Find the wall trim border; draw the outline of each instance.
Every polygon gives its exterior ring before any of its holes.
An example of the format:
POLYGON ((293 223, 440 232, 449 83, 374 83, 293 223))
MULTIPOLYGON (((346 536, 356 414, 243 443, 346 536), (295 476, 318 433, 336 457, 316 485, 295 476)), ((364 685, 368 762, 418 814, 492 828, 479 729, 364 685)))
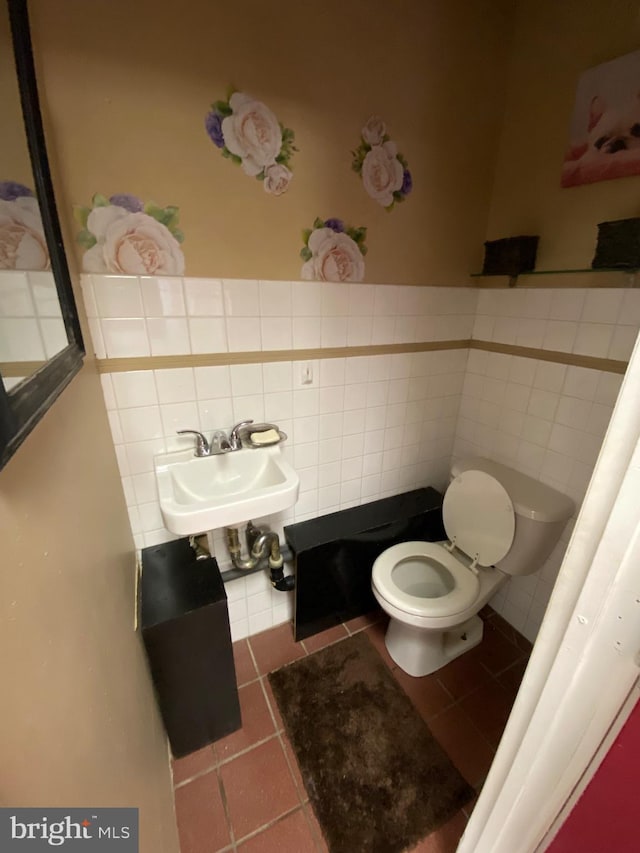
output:
POLYGON ((549 350, 478 340, 471 340, 468 348, 511 355, 574 366, 621 374, 625 373, 628 365, 627 361, 617 360, 560 351, 549 350))
POLYGON ((10 378, 29 377, 48 363, 40 359, 39 361, 27 361, 5 362, 0 362, 0 374, 4 377, 10 378))
POLYGON ((326 348, 315 348, 290 350, 252 351, 203 354, 154 356, 123 358, 97 359, 99 373, 127 372, 135 370, 168 369, 188 367, 216 366, 310 360, 424 352, 469 348, 470 339, 435 341, 419 343, 391 344, 326 348))
MULTIPOLYGON (((628 362, 624 361, 566 352, 541 349, 481 340, 462 339, 401 344, 386 344, 354 347, 316 348, 289 350, 155 356, 96 359, 98 373, 104 374, 135 371, 280 362, 287 361, 300 361, 451 350, 467 348, 540 360, 619 374, 626 372, 628 362)), ((3 372, 12 365, 0 365, 3 372)), ((16 368, 21 365, 17 361, 16 368)))

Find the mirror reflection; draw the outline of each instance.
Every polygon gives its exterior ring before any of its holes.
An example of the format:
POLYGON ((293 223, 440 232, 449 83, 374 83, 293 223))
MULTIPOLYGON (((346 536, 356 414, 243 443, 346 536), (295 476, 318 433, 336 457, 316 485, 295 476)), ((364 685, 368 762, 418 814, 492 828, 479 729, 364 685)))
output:
POLYGON ((21 108, 7 15, 5 8, 0 16, 0 101, 3 105, 3 120, 0 126, 0 369, 5 389, 10 391, 68 345, 68 338, 62 316, 37 198, 33 189, 34 183, 21 108))

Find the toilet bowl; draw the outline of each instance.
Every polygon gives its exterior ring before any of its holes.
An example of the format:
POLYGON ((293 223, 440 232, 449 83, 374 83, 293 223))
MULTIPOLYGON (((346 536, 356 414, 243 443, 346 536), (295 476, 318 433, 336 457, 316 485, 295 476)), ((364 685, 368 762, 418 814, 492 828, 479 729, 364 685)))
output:
POLYGON ((431 673, 478 644, 482 640, 483 623, 477 614, 511 575, 528 574, 540 567, 558 540, 566 521, 573 513, 573 501, 555 490, 505 466, 478 457, 456 463, 452 470, 452 480, 443 500, 443 521, 449 541, 445 542, 404 542, 387 549, 375 560, 372 571, 372 591, 379 604, 391 616, 384 642, 392 658, 407 674, 418 677, 431 673))

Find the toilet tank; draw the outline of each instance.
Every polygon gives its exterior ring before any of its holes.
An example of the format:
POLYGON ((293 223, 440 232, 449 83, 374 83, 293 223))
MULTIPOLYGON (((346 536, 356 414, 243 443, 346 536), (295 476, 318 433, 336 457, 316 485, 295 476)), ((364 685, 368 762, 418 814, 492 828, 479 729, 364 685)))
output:
POLYGON ((515 514, 515 530, 513 543, 507 555, 496 564, 497 568, 509 575, 528 575, 539 569, 550 554, 558 541, 567 521, 572 516, 575 506, 573 501, 565 495, 531 477, 502 464, 482 457, 467 457, 457 460, 452 466, 452 479, 469 470, 477 470, 487 473, 501 483, 512 501, 515 514))

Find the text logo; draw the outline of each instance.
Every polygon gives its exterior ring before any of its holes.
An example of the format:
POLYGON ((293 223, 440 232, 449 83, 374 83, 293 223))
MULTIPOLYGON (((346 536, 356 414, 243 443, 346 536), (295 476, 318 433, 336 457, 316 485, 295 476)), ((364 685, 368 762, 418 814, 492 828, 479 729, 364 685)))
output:
POLYGON ((59 850, 75 853, 138 853, 138 808, 65 809, 33 808, 0 808, 0 851, 10 853, 42 853, 46 851, 59 850))

